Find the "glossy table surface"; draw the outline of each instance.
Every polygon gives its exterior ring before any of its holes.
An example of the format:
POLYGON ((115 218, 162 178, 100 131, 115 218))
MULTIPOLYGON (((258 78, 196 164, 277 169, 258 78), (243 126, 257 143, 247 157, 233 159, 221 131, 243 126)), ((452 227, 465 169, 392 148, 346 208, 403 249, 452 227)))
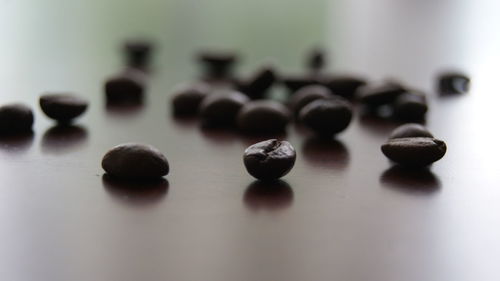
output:
MULTIPOLYGON (((24 1, 2 0, 0 12, 0 103, 25 102, 35 109, 34 134, 0 141, 0 279, 17 281, 34 280, 173 280, 178 281, 275 280, 472 281, 500 280, 500 201, 498 73, 500 43, 498 1, 321 1, 248 1, 244 0, 196 1, 85 1, 24 1), (291 124, 285 137, 298 151, 296 166, 280 185, 270 189, 255 182, 245 171, 242 162, 243 149, 258 139, 241 136, 234 132, 201 129, 197 121, 172 118, 168 101, 175 84, 196 79, 199 72, 192 54, 204 47, 235 49, 244 57, 237 71, 243 76, 270 59, 284 73, 302 72, 305 52, 318 44, 331 52, 330 73, 357 73, 375 82, 392 76, 429 94, 430 108, 426 124, 434 134, 448 143, 448 154, 427 172, 408 173, 394 168, 379 150, 396 123, 357 114, 350 127, 333 142, 321 142, 305 130, 291 124), (143 36, 155 39, 158 45, 145 103, 138 107, 106 108, 101 83, 122 67, 120 44, 125 38, 143 36), (144 142, 158 147, 168 158, 172 169, 166 181, 140 189, 105 178, 99 162, 108 149, 123 142, 144 142), (89 111, 70 128, 61 129, 42 114, 37 104, 38 95, 47 91, 70 91, 90 99, 89 111), (473 78, 470 93, 443 97, 435 91, 435 76, 447 68, 463 70, 473 78)), ((277 86, 275 96, 282 94, 277 86)))

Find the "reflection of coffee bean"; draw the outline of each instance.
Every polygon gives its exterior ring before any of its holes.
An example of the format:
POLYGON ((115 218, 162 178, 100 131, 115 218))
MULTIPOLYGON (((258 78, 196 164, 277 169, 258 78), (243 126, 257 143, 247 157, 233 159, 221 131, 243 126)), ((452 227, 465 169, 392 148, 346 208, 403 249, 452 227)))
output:
POLYGON ((437 191, 440 187, 440 181, 429 169, 425 168, 418 169, 408 168, 399 165, 395 165, 388 169, 381 175, 380 180, 383 185, 406 193, 410 193, 414 194, 419 193, 425 194, 437 191))
POLYGON ((245 203, 248 208, 255 210, 263 209, 270 210, 275 210, 284 208, 289 206, 292 204, 294 195, 292 189, 289 184, 284 181, 279 180, 273 181, 262 181, 256 180, 249 185, 246 190, 243 198, 245 203))
POLYGON ((149 145, 135 144, 128 143, 116 146, 105 154, 102 160, 102 166, 104 170, 112 176, 119 178, 144 179, 152 179, 161 177, 167 175, 169 171, 169 163, 163 154, 157 149, 149 145))
POLYGON ((30 129, 30 131, 20 133, 10 134, 0 134, 0 149, 9 152, 21 152, 26 150, 32 145, 34 137, 34 133, 30 129))
POLYGON ((252 133, 268 133, 283 132, 291 118, 291 114, 287 108, 279 102, 266 100, 262 100, 258 101, 255 101, 245 104, 239 112, 237 118, 237 122, 238 128, 245 132, 252 133))
POLYGON ((442 158, 446 152, 446 144, 442 141, 434 138, 418 137, 412 138, 397 138, 388 140, 381 148, 385 156, 398 164, 410 166, 426 166, 442 158))
POLYGON ((60 122, 64 123, 68 122, 84 113, 87 109, 88 103, 87 101, 77 96, 70 94, 46 94, 41 96, 39 100, 40 106, 43 112, 49 117, 60 122))
POLYGON ((23 104, 8 104, 0 107, 0 135, 5 134, 13 134, 31 132, 34 121, 34 117, 31 108, 23 104))
POLYGON ((270 180, 277 179, 287 174, 293 168, 296 158, 296 152, 289 142, 285 141, 279 141, 275 139, 260 142, 250 146, 246 149, 243 156, 244 164, 249 174, 258 179, 265 180, 270 180))
POLYGON ((156 203, 162 200, 167 194, 169 186, 169 182, 165 178, 160 178, 149 180, 139 180, 141 181, 126 179, 120 179, 106 174, 102 175, 102 182, 105 189, 111 195, 123 203, 133 206, 144 206, 156 203))
POLYGON ((302 147, 302 153, 305 160, 313 165, 324 168, 325 167, 336 169, 344 169, 348 165, 350 158, 349 153, 347 149, 343 143, 337 140, 333 139, 320 138, 316 137, 312 137, 307 139, 304 143, 302 147))
POLYGON ((346 100, 340 97, 331 97, 333 98, 316 100, 310 103, 301 109, 299 117, 301 122, 307 127, 311 129, 320 136, 326 137, 330 137, 346 129, 349 125, 352 118, 352 108, 350 103, 346 100))
POLYGON ((87 130, 83 127, 72 125, 67 126, 65 125, 58 125, 52 127, 45 132, 42 138, 42 148, 44 152, 57 153, 63 153, 76 148, 80 146, 87 138, 87 130))
POLYGON ((393 130, 389 138, 392 139, 399 138, 420 137, 426 137, 433 138, 433 135, 423 126, 419 124, 415 123, 408 123, 403 125, 402 125, 393 130))

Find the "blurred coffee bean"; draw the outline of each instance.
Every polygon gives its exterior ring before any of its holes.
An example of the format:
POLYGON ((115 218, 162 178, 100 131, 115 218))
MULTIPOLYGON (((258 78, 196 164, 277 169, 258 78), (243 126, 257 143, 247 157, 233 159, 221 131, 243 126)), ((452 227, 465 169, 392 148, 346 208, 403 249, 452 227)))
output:
POLYGON ((66 123, 71 121, 85 112, 88 106, 88 102, 84 99, 72 94, 45 94, 40 97, 39 102, 40 106, 42 110, 48 117, 57 121, 61 123, 66 123))
POLYGON ((312 85, 310 86, 306 86, 300 89, 291 97, 290 102, 290 107, 295 117, 298 117, 300 110, 305 106, 311 102, 320 99, 326 99, 332 97, 332 92, 327 88, 320 85, 312 85))
POLYGON ((316 77, 308 75, 288 75, 281 77, 281 81, 285 88, 288 89, 289 93, 293 94, 294 93, 298 90, 303 87, 320 83, 320 81, 316 77))
POLYGON ((394 102, 397 98, 407 90, 403 86, 396 82, 386 82, 380 85, 369 85, 359 88, 356 94, 361 103, 367 106, 372 107, 376 107, 394 102))
POLYGON ((205 78, 228 78, 232 76, 232 70, 235 63, 239 60, 238 56, 235 52, 207 50, 208 51, 203 51, 198 54, 197 59, 203 66, 205 70, 205 78))
POLYGON ((238 90, 250 97, 252 99, 262 99, 268 90, 272 87, 276 80, 276 75, 274 70, 269 65, 257 70, 249 79, 242 81, 238 81, 237 86, 238 90))
POLYGON ((235 120, 238 113, 245 103, 249 101, 248 97, 240 92, 227 90, 221 90, 206 97, 202 102, 200 106, 200 113, 204 126, 219 127, 231 126, 235 124, 235 120))
POLYGON ((291 118, 291 113, 285 106, 278 102, 267 100, 263 100, 259 101, 253 101, 245 104, 239 112, 237 118, 237 124, 239 129, 245 132, 252 133, 275 133, 284 131, 291 118))
POLYGON ((129 70, 109 78, 105 83, 104 87, 106 96, 106 102, 111 104, 130 103, 137 103, 143 100, 143 94, 145 90, 145 82, 146 78, 142 72, 138 71, 133 71, 129 70))
POLYGON ((438 75, 438 81, 439 91, 443 94, 458 94, 468 92, 470 85, 470 78, 464 74, 456 72, 448 72, 438 75))
POLYGON ((32 131, 32 126, 34 122, 34 117, 31 108, 26 105, 22 104, 14 103, 16 104, 10 104, 4 105, 0 107, 0 135, 8 134, 25 133, 32 131))
POLYGON ((401 165, 408 166, 413 166, 417 167, 426 166, 440 159, 445 155, 447 148, 444 141, 432 138, 424 137, 411 137, 409 138, 397 138, 388 140, 381 148, 383 154, 391 160, 401 165))
POLYGON ((307 69, 313 72, 318 72, 324 69, 327 63, 327 57, 326 53, 323 49, 319 48, 315 48, 308 54, 306 62, 307 69))
POLYGON ((334 97, 327 99, 322 99, 316 100, 303 107, 299 114, 300 121, 307 127, 311 129, 320 136, 325 137, 331 137, 347 128, 352 118, 352 106, 348 101, 340 97, 334 97))
POLYGON ((345 76, 335 76, 330 78, 324 79, 323 83, 325 87, 329 88, 332 93, 343 97, 347 99, 353 99, 356 92, 360 87, 365 85, 366 81, 361 78, 345 76))
POLYGON ((123 47, 125 53, 127 65, 131 67, 143 69, 148 67, 150 61, 151 55, 153 48, 153 43, 147 40, 139 39, 135 39, 133 40, 129 40, 125 42, 123 47))
POLYGON ((428 107, 425 95, 420 93, 412 92, 405 92, 398 97, 393 104, 393 116, 398 119, 406 121, 411 121, 424 120, 428 107))
POLYGON ((172 104, 173 114, 179 116, 194 115, 198 113, 200 105, 203 99, 210 93, 211 89, 209 86, 203 83, 197 83, 193 84, 188 84, 182 85, 175 89, 171 100, 172 104))
POLYGON ((423 126, 419 124, 415 123, 408 123, 403 125, 402 125, 394 129, 390 135, 389 139, 403 138, 416 137, 426 137, 433 138, 433 135, 423 126))

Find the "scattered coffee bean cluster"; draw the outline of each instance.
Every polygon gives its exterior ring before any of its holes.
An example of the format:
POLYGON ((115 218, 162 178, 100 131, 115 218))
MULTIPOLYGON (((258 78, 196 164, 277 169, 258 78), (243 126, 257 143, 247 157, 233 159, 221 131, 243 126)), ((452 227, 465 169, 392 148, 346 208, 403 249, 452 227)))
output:
MULTIPOLYGON (((423 121, 428 110, 426 95, 421 92, 407 87, 396 81, 386 81, 376 84, 369 83, 362 77, 330 75, 325 72, 327 61, 326 53, 320 49, 314 49, 306 58, 306 72, 300 75, 278 74, 276 68, 266 64, 247 78, 235 78, 233 70, 240 58, 237 53, 206 51, 198 54, 197 59, 204 71, 200 81, 179 86, 175 89, 171 99, 172 111, 176 116, 199 116, 202 124, 208 128, 221 127, 238 130, 245 134, 266 135, 284 133, 288 124, 294 121, 308 128, 320 138, 333 138, 348 127, 356 110, 375 115, 382 115, 406 122, 423 121), (279 85, 287 89, 289 99, 282 102, 267 97, 271 88, 279 85)), ((150 41, 132 40, 123 44, 127 67, 119 73, 108 78, 103 85, 107 105, 116 105, 141 103, 146 89, 146 79, 154 46, 150 41)), ((446 143, 437 139, 420 124, 409 123, 394 130, 389 139, 381 148, 384 155, 399 165, 414 167, 427 166, 443 157, 446 151, 446 143)), ((130 143, 116 146, 104 155, 101 166, 110 175, 118 178, 147 180, 162 177, 169 173, 168 159, 158 150, 148 145, 130 143)), ((287 141, 271 139, 250 146, 244 151, 243 162, 249 174, 260 180, 275 180, 287 174, 293 167, 296 157, 295 149, 287 141)), ((62 126, 69 124, 87 110, 88 103, 85 99, 69 93, 48 93, 41 96, 39 101, 42 112, 62 126)), ((34 119, 33 111, 24 104, 8 104, 0 107, 0 135, 11 135, 31 132, 34 119)), ((447 72, 438 77, 439 92, 443 94, 454 94, 468 92, 470 79, 461 73, 447 72)))

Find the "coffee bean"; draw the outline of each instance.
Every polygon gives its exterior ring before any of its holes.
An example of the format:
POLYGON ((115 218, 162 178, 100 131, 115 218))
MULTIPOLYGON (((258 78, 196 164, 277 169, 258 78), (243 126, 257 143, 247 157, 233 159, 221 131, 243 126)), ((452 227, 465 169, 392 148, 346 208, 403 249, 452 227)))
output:
POLYGON ((237 85, 238 90, 250 97, 252 99, 262 99, 267 91, 271 88, 276 80, 276 75, 274 70, 270 66, 266 66, 256 71, 248 80, 238 82, 238 87, 237 85))
POLYGON ((313 72, 317 72, 320 71, 326 66, 327 62, 327 57, 325 51, 319 48, 314 48, 307 57, 307 62, 306 64, 308 69, 313 72))
POLYGON ((43 112, 49 117, 61 123, 66 123, 71 121, 82 114, 86 111, 88 105, 87 101, 77 96, 70 94, 46 94, 41 96, 39 100, 40 106, 43 112))
POLYGON ((319 82, 318 78, 312 76, 306 75, 289 75, 282 77, 281 82, 283 83, 284 87, 288 89, 288 91, 292 94, 294 93, 301 88, 311 85, 318 84, 319 82))
POLYGON ((355 94, 358 89, 366 84, 365 80, 361 78, 345 76, 335 76, 324 80, 324 86, 330 89, 333 94, 341 96, 347 99, 353 99, 355 94))
POLYGON ((397 98, 407 90, 403 86, 396 82, 390 82, 385 82, 384 84, 371 86, 371 85, 365 86, 359 89, 357 93, 359 99, 361 103, 367 106, 372 107, 376 107, 394 102, 397 98))
POLYGON ((410 138, 397 138, 388 140, 381 148, 383 154, 391 160, 399 164, 406 166, 415 166, 417 167, 426 166, 440 159, 445 155, 447 147, 443 141, 434 138, 422 137, 412 137, 410 138))
POLYGON ((132 103, 138 103, 142 101, 145 88, 145 78, 146 78, 142 72, 129 70, 122 73, 116 75, 110 78, 106 81, 104 86, 105 90, 106 98, 106 102, 109 104, 132 103))
POLYGON ((389 138, 392 139, 400 138, 419 137, 426 137, 433 138, 433 135, 423 126, 419 124, 415 123, 408 123, 403 125, 402 125, 393 130, 389 138))
POLYGON ((426 98, 424 94, 413 92, 406 92, 398 97, 395 101, 393 105, 393 114, 397 119, 409 121, 425 120, 425 115, 428 109, 426 98))
POLYGON ((443 73, 439 75, 438 80, 439 85, 439 89, 442 94, 456 94, 468 92, 470 85, 470 78, 464 74, 456 72, 446 72, 448 73, 443 73))
POLYGON ((165 156, 157 149, 149 145, 128 143, 116 146, 107 152, 102 159, 102 168, 110 175, 118 178, 137 179, 152 179, 162 177, 168 174, 169 170, 169 165, 165 156))
POLYGON ((299 119, 305 126, 310 128, 320 136, 329 137, 342 131, 347 128, 352 118, 352 108, 350 103, 346 100, 340 97, 331 97, 333 98, 316 100, 303 107, 299 114, 299 119))
POLYGON ((142 40, 136 39, 134 40, 129 40, 125 42, 124 46, 124 50, 126 58, 127 65, 131 67, 141 68, 142 69, 146 68, 149 64, 150 59, 153 48, 153 43, 147 40, 142 40))
POLYGON ((0 134, 26 133, 32 131, 32 126, 34 122, 34 117, 31 108, 23 104, 8 104, 0 107, 0 134))
POLYGON ((236 116, 243 105, 249 101, 248 97, 240 92, 227 90, 221 90, 210 95, 203 100, 200 106, 200 114, 205 126, 210 126, 221 127, 234 125, 236 116))
POLYGON ((258 179, 263 180, 273 180, 284 176, 291 170, 294 165, 296 158, 296 154, 295 150, 289 142, 285 141, 279 141, 275 139, 269 140, 257 143, 250 146, 245 150, 243 158, 244 164, 249 174, 258 179))
POLYGON ((320 85, 310 85, 312 86, 307 86, 300 89, 291 97, 290 103, 290 107, 296 117, 298 117, 300 110, 305 106, 311 102, 320 99, 326 99, 332 97, 332 92, 327 88, 320 85))
POLYGON ((252 133, 268 133, 283 132, 291 118, 291 114, 287 108, 279 102, 266 100, 262 100, 258 101, 255 101, 245 104, 239 112, 237 118, 237 122, 238 126, 242 131, 252 133))
POLYGON ((238 56, 235 52, 211 51, 204 51, 198 54, 198 61, 202 63, 205 70, 205 76, 209 78, 227 78, 231 76, 232 69, 234 65, 238 60, 238 56))
POLYGON ((183 85, 179 87, 174 91, 172 99, 172 103, 173 113, 176 115, 194 115, 198 113, 200 105, 203 99, 208 95, 211 90, 209 86, 203 83, 197 83, 195 84, 187 85, 183 85))

